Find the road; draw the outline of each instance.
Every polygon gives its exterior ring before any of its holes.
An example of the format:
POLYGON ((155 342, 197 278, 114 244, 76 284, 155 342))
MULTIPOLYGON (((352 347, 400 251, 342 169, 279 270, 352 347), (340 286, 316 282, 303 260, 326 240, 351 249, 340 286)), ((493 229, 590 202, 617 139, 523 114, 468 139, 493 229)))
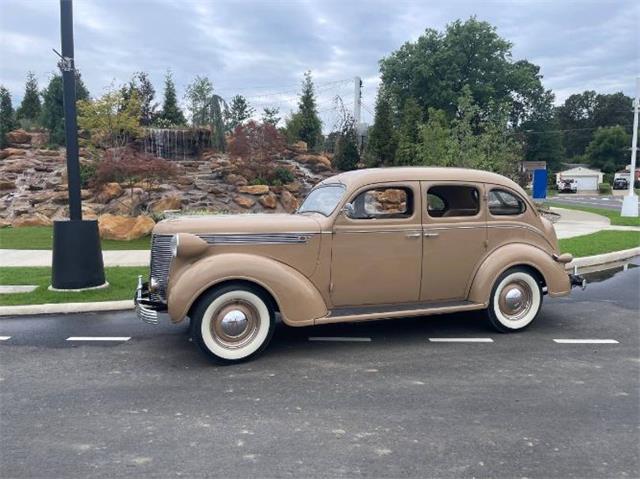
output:
POLYGON ((267 352, 251 363, 225 367, 214 366, 189 342, 186 326, 139 324, 130 312, 0 319, 0 474, 4 477, 535 477, 640 477, 640 344, 639 314, 640 268, 632 268, 563 299, 546 299, 542 314, 526 332, 504 336, 491 331, 477 314, 470 314, 294 329, 280 325, 267 352), (110 340, 66 340, 71 337, 124 337, 110 340), (566 340, 607 341, 611 343, 557 343, 566 340), (430 342, 442 338, 479 341, 430 342))
POLYGON ((579 205, 589 207, 620 211, 622 206, 623 196, 619 194, 615 195, 586 195, 564 194, 549 197, 548 200, 553 202, 570 206, 573 205, 579 205))

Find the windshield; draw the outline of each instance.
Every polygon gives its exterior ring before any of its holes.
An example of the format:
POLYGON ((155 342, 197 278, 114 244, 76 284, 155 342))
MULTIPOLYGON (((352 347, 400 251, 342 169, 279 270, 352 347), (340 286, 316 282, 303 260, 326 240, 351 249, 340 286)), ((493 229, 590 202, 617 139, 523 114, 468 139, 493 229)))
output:
POLYGON ((298 213, 313 212, 319 213, 325 216, 329 216, 335 209, 343 196, 346 188, 342 185, 329 185, 319 187, 311 191, 298 210, 298 213))

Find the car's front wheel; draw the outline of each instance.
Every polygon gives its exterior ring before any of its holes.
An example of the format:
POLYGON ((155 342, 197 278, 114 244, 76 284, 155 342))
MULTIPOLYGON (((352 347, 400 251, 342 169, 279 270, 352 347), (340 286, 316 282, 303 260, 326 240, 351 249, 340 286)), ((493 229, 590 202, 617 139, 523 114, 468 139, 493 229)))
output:
POLYGON ((191 320, 192 336, 205 353, 219 363, 234 363, 244 361, 254 357, 264 350, 272 337, 275 325, 275 316, 272 306, 262 291, 243 284, 229 284, 206 293, 198 302, 192 313, 191 320))
POLYGON ((501 332, 512 332, 524 329, 534 321, 540 311, 542 303, 542 291, 539 282, 529 270, 522 268, 512 268, 503 273, 496 281, 492 290, 489 307, 487 313, 489 321, 494 328, 501 332))

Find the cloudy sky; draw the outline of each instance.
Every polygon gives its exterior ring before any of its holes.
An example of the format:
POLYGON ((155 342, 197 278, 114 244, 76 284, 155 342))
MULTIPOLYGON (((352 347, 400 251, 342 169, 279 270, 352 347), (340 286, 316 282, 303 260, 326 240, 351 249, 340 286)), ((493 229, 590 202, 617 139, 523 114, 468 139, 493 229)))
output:
MULTIPOLYGON (((295 104, 295 96, 303 71, 310 69, 318 86, 320 110, 326 125, 335 120, 334 99, 339 94, 350 107, 353 101, 353 76, 363 77, 363 120, 370 121, 378 80, 378 60, 408 41, 414 40, 427 28, 443 29, 448 22, 473 15, 498 27, 498 33, 513 43, 513 59, 525 58, 541 66, 545 86, 555 91, 557 103, 575 92, 591 89, 601 92, 623 91, 633 95, 635 77, 640 75, 640 2, 632 0, 608 1, 544 0, 479 1, 329 0, 224 0, 74 0, 76 63, 94 97, 112 82, 122 83, 138 70, 148 71, 161 98, 163 76, 168 69, 173 70, 180 97, 195 74, 207 75, 225 98, 242 92, 256 107, 277 106, 286 114, 295 104)), ((43 87, 57 62, 51 48, 59 49, 59 5, 57 0, 0 0, 0 82, 10 89, 16 102, 21 98, 25 74, 29 70, 34 71, 43 87)))

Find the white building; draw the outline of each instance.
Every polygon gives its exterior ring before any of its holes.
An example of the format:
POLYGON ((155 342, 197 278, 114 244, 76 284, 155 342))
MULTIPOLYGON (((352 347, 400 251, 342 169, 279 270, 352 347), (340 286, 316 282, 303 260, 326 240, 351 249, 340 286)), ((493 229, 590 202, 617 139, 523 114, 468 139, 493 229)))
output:
POLYGON ((591 169, 583 166, 579 166, 556 173, 556 184, 562 180, 572 180, 576 183, 578 192, 585 191, 598 191, 598 183, 603 183, 603 177, 604 173, 598 170, 591 169))

